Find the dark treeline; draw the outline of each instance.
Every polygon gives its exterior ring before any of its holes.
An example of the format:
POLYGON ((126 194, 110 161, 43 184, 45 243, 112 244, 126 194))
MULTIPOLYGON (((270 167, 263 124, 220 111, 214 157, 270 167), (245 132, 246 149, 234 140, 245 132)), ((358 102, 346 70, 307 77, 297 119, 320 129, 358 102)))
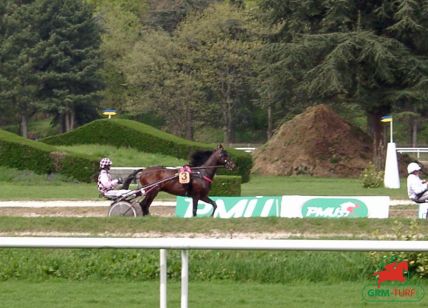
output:
POLYGON ((123 115, 160 126, 170 132, 190 139, 201 138, 200 132, 206 130, 221 132, 221 139, 226 143, 252 140, 260 143, 271 136, 275 128, 285 120, 313 104, 328 103, 344 114, 363 117, 376 149, 384 142, 384 130, 379 120, 383 115, 394 113, 409 130, 407 143, 417 145, 417 136, 427 115, 428 47, 428 7, 423 0, 332 1, 326 0, 279 1, 273 0, 245 1, 187 0, 145 1, 122 0, 4 0, 0 4, 0 125, 19 123, 22 135, 27 136, 29 120, 48 114, 63 132, 99 117, 103 108, 115 108, 123 115))

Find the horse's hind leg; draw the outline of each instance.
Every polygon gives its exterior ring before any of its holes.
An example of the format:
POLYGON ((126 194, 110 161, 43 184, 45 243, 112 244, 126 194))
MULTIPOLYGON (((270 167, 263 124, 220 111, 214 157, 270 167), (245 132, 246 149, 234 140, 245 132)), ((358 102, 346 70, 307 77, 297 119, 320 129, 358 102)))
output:
POLYGON ((150 215, 149 208, 154 199, 157 195, 158 192, 156 191, 152 192, 151 192, 148 194, 146 196, 140 203, 141 208, 144 216, 150 215))
POLYGON ((210 199, 207 195, 206 197, 201 198, 201 200, 212 205, 213 206, 213 210, 211 216, 212 217, 213 217, 216 210, 217 209, 217 205, 214 200, 210 199))

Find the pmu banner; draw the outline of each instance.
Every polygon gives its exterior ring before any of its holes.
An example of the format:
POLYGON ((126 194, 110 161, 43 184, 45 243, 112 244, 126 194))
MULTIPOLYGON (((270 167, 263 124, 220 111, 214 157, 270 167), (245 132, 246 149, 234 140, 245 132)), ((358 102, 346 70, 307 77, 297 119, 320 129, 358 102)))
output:
MULTIPOLYGON (((281 209, 282 196, 251 196, 249 197, 209 197, 217 203, 217 209, 214 215, 217 218, 228 218, 251 217, 280 217, 281 209)), ((192 217, 192 199, 187 197, 177 197, 176 202, 176 217, 192 217)), ((207 217, 211 215, 213 209, 212 205, 199 200, 197 214, 198 217, 207 217)))
POLYGON ((385 196, 362 197, 334 196, 283 196, 281 211, 281 217, 320 218, 388 218, 389 214, 389 205, 390 201, 389 197, 385 196))
MULTIPOLYGON (((347 196, 249 196, 247 197, 210 197, 217 203, 217 209, 213 217, 224 218, 255 217, 273 217, 306 218, 388 218, 389 214, 389 207, 390 199, 386 196, 375 196, 371 197, 347 196)), ((192 199, 187 197, 177 197, 176 212, 176 217, 192 217, 192 199)), ((211 215, 213 208, 211 204, 200 201, 198 202, 197 217, 206 217, 211 215)))

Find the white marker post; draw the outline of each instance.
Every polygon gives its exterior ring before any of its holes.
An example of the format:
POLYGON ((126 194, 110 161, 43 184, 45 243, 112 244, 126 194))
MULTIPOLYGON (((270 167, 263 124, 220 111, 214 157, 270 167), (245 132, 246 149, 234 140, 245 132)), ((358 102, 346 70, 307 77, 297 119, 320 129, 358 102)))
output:
POLYGON ((399 189, 400 185, 397 155, 395 142, 394 144, 393 139, 393 121, 392 116, 384 116, 381 120, 382 122, 390 124, 390 141, 387 146, 386 160, 385 164, 384 185, 386 188, 395 189, 399 189))

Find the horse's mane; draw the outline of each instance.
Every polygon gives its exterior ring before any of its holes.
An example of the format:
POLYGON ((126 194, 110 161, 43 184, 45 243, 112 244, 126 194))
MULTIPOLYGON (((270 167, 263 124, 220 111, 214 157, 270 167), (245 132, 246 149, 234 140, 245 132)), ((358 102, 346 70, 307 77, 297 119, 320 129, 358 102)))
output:
POLYGON ((213 151, 197 151, 193 153, 190 158, 190 163, 188 164, 192 167, 200 166, 204 164, 213 153, 213 151))

